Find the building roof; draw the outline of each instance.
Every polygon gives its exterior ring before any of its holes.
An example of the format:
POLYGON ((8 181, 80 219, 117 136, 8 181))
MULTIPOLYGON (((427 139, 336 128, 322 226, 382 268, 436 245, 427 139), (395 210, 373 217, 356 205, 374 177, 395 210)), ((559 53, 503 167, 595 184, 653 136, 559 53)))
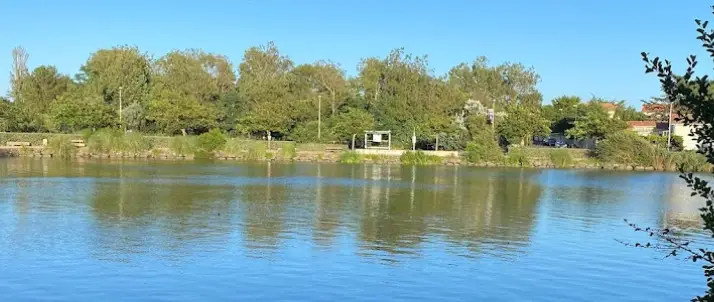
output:
POLYGON ((657 122, 655 121, 628 121, 627 123, 630 128, 637 127, 657 127, 657 122))
POLYGON ((613 111, 617 109, 618 105, 614 103, 608 102, 604 102, 599 104, 603 107, 602 108, 608 111, 613 111))

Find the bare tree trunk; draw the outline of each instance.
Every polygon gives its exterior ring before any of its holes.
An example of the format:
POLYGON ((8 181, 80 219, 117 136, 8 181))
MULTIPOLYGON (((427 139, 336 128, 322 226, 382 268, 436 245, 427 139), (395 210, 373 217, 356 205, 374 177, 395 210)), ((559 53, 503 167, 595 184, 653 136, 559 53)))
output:
POLYGON ((29 72, 27 66, 27 61, 29 56, 24 48, 20 46, 13 48, 12 53, 13 60, 12 64, 11 77, 10 79, 11 89, 10 93, 14 101, 22 100, 20 95, 22 84, 25 78, 28 76, 29 72))

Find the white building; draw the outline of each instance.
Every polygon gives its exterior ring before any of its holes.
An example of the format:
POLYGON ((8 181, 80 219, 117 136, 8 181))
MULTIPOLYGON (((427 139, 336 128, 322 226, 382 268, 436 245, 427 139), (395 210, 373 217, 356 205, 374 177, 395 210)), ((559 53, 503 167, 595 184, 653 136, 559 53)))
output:
POLYGON ((671 127, 672 135, 681 136, 683 140, 683 150, 698 150, 697 145, 697 136, 691 136, 691 131, 695 128, 692 126, 687 126, 682 123, 674 123, 671 127))

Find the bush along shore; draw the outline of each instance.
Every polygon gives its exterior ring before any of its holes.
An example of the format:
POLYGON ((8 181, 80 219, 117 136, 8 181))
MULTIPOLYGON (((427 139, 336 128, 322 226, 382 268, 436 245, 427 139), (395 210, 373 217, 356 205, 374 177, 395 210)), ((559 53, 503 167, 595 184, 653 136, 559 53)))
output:
POLYGON ((712 167, 701 154, 691 151, 670 152, 659 146, 651 144, 644 138, 628 132, 617 133, 599 143, 595 150, 579 149, 523 147, 511 146, 506 153, 494 141, 471 142, 459 156, 443 157, 437 156, 428 151, 408 151, 399 156, 372 154, 363 154, 349 150, 346 146, 325 144, 298 144, 287 141, 263 141, 232 138, 218 130, 212 130, 198 136, 180 136, 176 137, 146 136, 136 133, 126 133, 113 129, 102 129, 97 131, 78 134, 0 133, 0 144, 5 145, 11 142, 30 143, 30 146, 0 147, 0 157, 21 156, 64 158, 86 158, 163 159, 176 160, 200 158, 226 160, 259 161, 336 162, 350 164, 460 165, 484 167, 562 168, 624 170, 676 171, 680 165, 691 171, 711 171, 712 167))

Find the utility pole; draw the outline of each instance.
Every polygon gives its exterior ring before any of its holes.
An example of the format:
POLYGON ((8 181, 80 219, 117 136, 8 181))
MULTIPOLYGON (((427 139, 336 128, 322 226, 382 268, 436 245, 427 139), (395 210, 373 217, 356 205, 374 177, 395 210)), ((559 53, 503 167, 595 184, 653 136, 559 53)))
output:
POLYGON ((122 104, 122 91, 123 87, 120 86, 119 89, 119 116, 120 128, 121 126, 123 130, 124 129, 123 125, 122 116, 122 109, 123 111, 122 104))
POLYGON ((668 122, 668 139, 667 146, 668 151, 672 150, 671 149, 671 144, 672 120, 672 112, 673 102, 670 101, 669 111, 668 122))
POLYGON ((318 141, 320 141, 321 137, 321 95, 318 95, 318 141))

